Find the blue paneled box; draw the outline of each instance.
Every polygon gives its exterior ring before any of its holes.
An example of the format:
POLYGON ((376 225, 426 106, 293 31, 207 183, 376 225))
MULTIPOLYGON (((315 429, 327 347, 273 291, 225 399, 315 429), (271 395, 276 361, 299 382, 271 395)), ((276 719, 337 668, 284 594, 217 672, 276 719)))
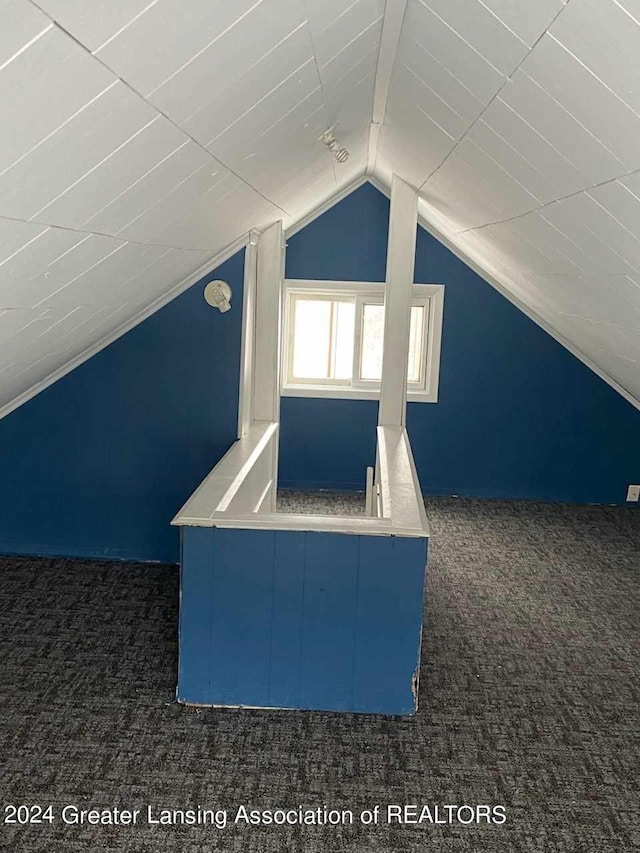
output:
POLYGON ((178 701, 206 705, 312 709, 408 715, 415 712, 427 539, 301 531, 221 529, 209 527, 184 527, 182 539, 180 638, 178 701))
POLYGON ((293 515, 275 512, 275 463, 278 434, 277 423, 254 423, 212 471, 174 520, 182 529, 179 671, 177 701, 197 705, 309 709, 405 715, 415 713, 416 704, 428 531, 406 430, 379 426, 377 475, 368 492, 368 514, 354 517, 293 515))

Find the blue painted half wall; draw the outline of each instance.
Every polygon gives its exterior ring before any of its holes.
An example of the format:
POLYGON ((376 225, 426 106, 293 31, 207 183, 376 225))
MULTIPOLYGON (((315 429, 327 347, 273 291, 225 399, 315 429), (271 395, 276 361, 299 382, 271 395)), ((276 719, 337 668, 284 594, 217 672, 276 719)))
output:
MULTIPOLYGON (((175 512, 236 438, 243 255, 239 254, 67 376, 0 421, 0 552, 177 561, 179 550, 178 532, 168 525, 175 512), (215 276, 229 280, 234 290, 234 310, 223 315, 205 305, 202 295, 204 283, 215 276)), ((409 405, 408 426, 422 487, 426 493, 623 504, 628 483, 640 483, 640 413, 425 232, 418 230, 416 281, 443 283, 446 287, 439 403, 409 405)), ((365 467, 373 462, 377 404, 370 401, 334 401, 290 398, 282 400, 281 483, 287 486, 363 488, 365 467)), ((367 184, 290 239, 287 254, 288 277, 384 281, 389 201, 367 184)))
MULTIPOLYGON (((627 484, 640 482, 640 413, 423 229, 418 229, 415 274, 416 282, 445 284, 445 295, 439 403, 411 403, 408 408, 408 431, 423 492, 430 494, 533 499, 574 502, 624 503, 627 484)), ((280 485, 321 488, 364 488, 365 467, 374 463, 377 402, 287 398, 282 401, 280 485)), ((286 275, 291 278, 384 281, 389 201, 368 183, 292 238, 288 243, 286 275)))
POLYGON ((177 561, 179 556, 179 533, 168 524, 178 509, 236 438, 244 255, 242 251, 196 285, 62 379, 0 421, 0 552, 177 561), (234 292, 232 311, 223 314, 207 305, 202 296, 205 282, 218 277, 230 282, 234 292))

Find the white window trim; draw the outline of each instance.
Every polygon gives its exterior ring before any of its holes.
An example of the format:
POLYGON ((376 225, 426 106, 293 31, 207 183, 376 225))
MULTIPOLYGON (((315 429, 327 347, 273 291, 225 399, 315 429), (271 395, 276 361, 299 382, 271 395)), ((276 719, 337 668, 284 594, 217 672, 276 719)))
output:
MULTIPOLYGON (((287 397, 350 399, 367 399, 378 400, 380 396, 380 382, 356 380, 344 385, 340 380, 312 383, 288 382, 287 370, 291 360, 293 340, 289 333, 290 327, 290 296, 304 294, 326 299, 353 296, 356 302, 354 361, 354 376, 358 375, 356 362, 360 348, 358 342, 361 332, 361 313, 364 300, 383 304, 385 287, 384 282, 363 282, 285 279, 283 304, 284 314, 282 348, 281 395, 287 397)), ((413 284, 413 304, 423 304, 426 308, 424 318, 428 331, 426 342, 426 371, 424 387, 418 388, 408 386, 408 402, 437 402, 439 378, 444 295, 444 285, 434 284, 413 284)))

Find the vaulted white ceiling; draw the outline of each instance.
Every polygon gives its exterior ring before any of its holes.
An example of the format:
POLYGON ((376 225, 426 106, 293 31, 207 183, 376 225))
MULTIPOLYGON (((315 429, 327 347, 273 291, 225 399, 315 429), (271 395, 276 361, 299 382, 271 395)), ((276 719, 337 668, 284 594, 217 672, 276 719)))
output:
POLYGON ((640 396, 640 0, 301 0, 0 0, 0 327, 0 414, 5 413, 136 321, 247 234, 280 218, 290 227, 366 173, 386 186, 395 172, 420 190, 422 217, 429 227, 635 402, 640 396), (336 164, 317 137, 331 125, 352 156, 345 165, 336 164))

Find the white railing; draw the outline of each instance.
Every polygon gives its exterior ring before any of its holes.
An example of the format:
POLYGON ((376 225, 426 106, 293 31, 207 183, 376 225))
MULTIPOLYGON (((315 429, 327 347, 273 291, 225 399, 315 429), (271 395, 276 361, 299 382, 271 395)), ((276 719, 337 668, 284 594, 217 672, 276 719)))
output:
POLYGON ((373 516, 316 516, 275 512, 276 474, 278 423, 254 422, 244 437, 236 442, 215 467, 171 522, 177 525, 251 529, 296 530, 347 533, 361 535, 394 535, 416 537, 428 537, 428 525, 406 429, 399 427, 378 427, 376 470, 372 493, 373 516))
POLYGON ((382 516, 390 518, 395 526, 428 531, 428 524, 420 486, 406 429, 402 427, 378 426, 377 433, 376 484, 378 488, 379 505, 382 516))
POLYGON ((181 509, 171 523, 178 525, 214 526, 213 519, 226 514, 230 516, 268 512, 275 508, 275 495, 276 489, 275 466, 278 438, 278 424, 254 421, 243 438, 235 442, 181 509))

